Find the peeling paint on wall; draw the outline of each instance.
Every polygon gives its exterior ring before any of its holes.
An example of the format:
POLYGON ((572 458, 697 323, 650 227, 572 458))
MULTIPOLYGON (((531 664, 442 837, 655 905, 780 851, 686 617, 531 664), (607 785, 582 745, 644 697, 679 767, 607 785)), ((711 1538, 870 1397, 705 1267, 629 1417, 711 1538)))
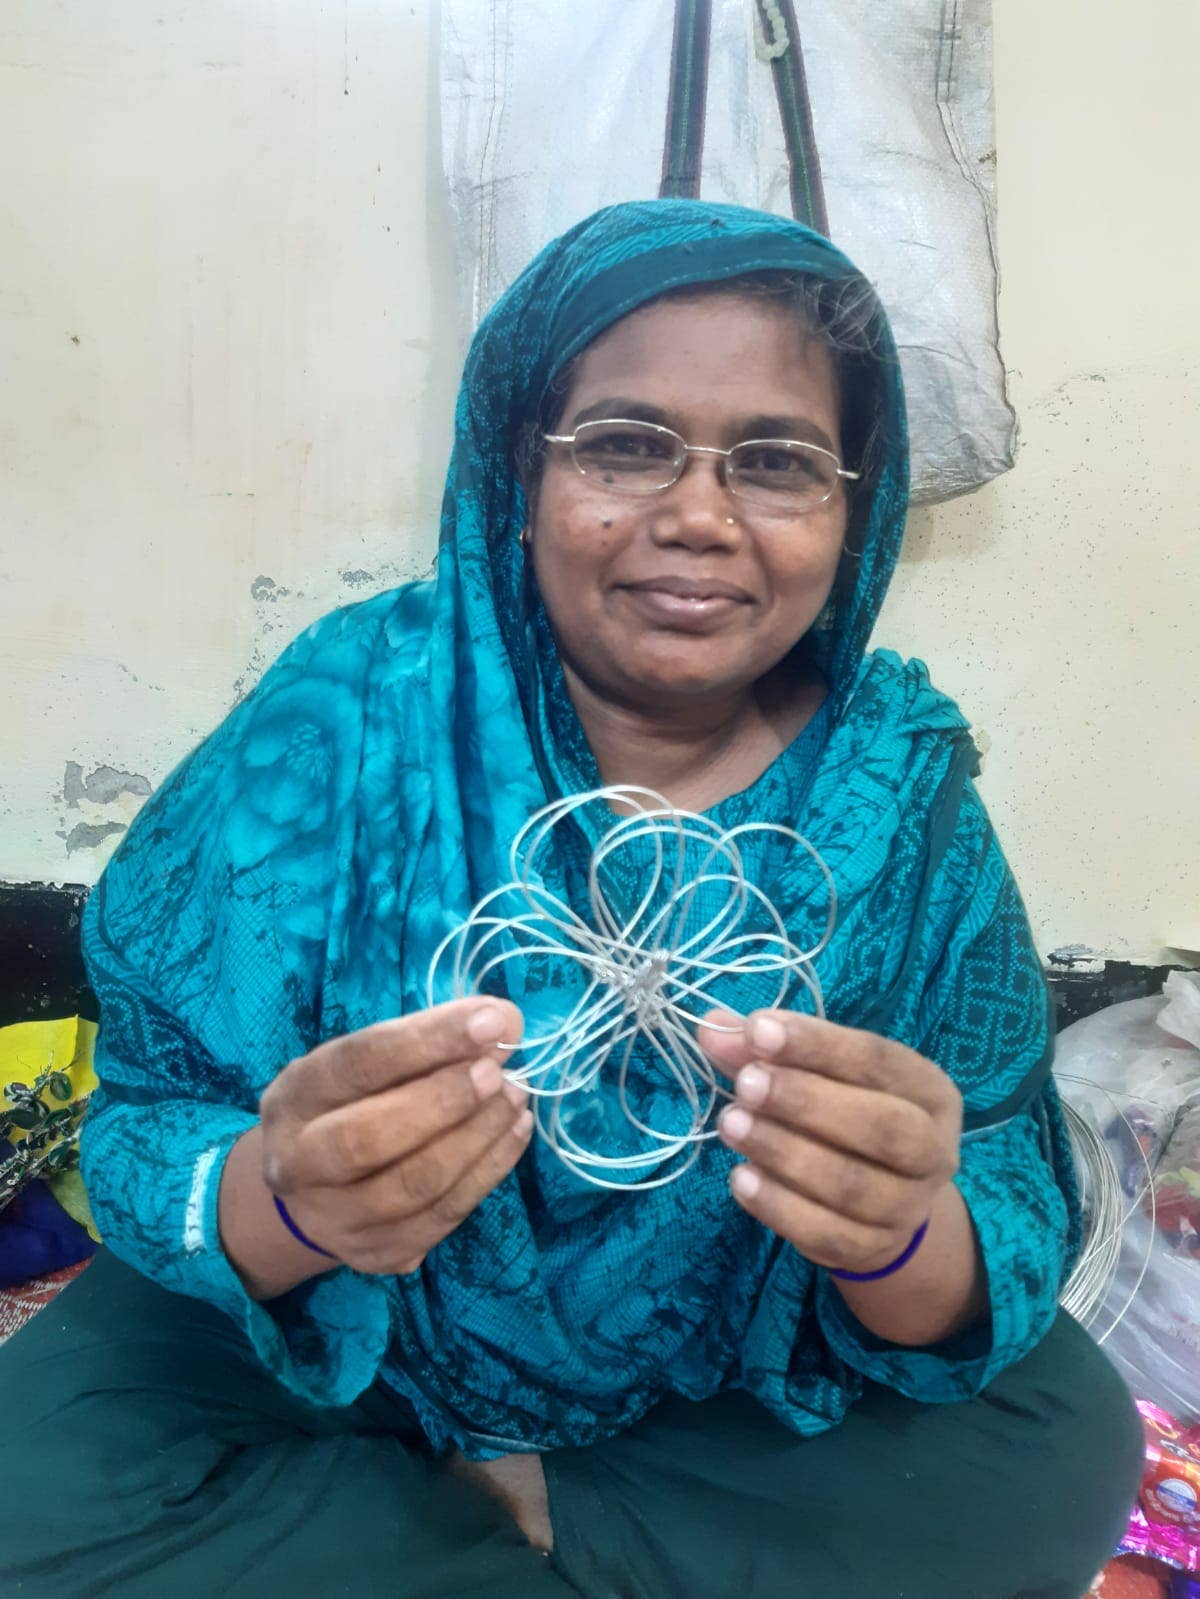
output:
POLYGON ((63 798, 69 807, 77 810, 83 800, 98 805, 112 804, 124 794, 144 798, 152 793, 152 785, 143 774, 121 771, 107 765, 98 766, 85 780, 81 764, 69 760, 64 771, 63 798))
MULTIPOLYGON (((152 793, 153 785, 145 775, 102 764, 86 775, 80 762, 68 761, 65 766, 61 797, 67 810, 90 812, 92 819, 78 821, 67 830, 67 815, 60 814, 56 836, 64 841, 67 857, 82 851, 99 849, 124 833, 143 800, 152 793), (116 816, 103 814, 106 809, 117 812, 116 816)), ((111 852, 110 848, 101 850, 100 865, 111 852)))
POLYGON ((81 849, 93 848, 101 844, 107 839, 126 831, 126 824, 113 822, 95 824, 79 822, 66 837, 66 853, 70 855, 81 849))
POLYGON ((235 705, 241 702, 260 678, 273 657, 275 649, 268 641, 271 634, 279 631, 281 624, 279 617, 271 614, 271 609, 294 592, 266 574, 258 574, 250 584, 250 595, 255 607, 257 628, 253 648, 244 668, 232 685, 233 701, 235 705))
POLYGON ((258 575, 252 583, 250 590, 251 598, 257 602, 267 601, 272 603, 290 595, 292 591, 288 588, 278 584, 271 577, 264 575, 258 575))

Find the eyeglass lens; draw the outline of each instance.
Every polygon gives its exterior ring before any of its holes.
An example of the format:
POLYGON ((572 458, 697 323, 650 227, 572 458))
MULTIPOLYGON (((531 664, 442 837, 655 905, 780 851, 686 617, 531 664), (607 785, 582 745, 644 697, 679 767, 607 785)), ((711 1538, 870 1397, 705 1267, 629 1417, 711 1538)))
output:
MULTIPOLYGON (((576 430, 573 454, 576 465, 583 474, 621 493, 654 493, 669 487, 679 479, 688 458, 683 439, 669 430, 638 422, 596 422, 583 424, 576 430)), ((786 510, 804 510, 826 502, 839 482, 835 458, 795 440, 748 441, 735 447, 724 463, 725 479, 730 490, 748 500, 786 510)))

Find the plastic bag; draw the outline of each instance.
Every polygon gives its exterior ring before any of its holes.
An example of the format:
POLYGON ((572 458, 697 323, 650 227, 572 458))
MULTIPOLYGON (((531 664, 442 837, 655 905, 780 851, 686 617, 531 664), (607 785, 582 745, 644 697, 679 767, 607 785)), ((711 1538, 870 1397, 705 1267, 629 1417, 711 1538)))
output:
MULTIPOLYGON (((805 173, 805 192, 819 194, 809 211, 874 283, 891 319, 902 362, 909 409, 914 502, 936 501, 969 491, 1012 466, 1015 427, 997 344, 994 168, 990 0, 897 0, 781 1, 778 11, 789 13, 787 50, 773 61, 763 59, 767 17, 755 0, 712 0, 688 61, 701 63, 689 92, 700 196, 791 215, 797 206, 796 101, 812 114, 802 136, 816 147, 805 173), (793 106, 788 135, 780 106, 793 106)), ((442 10, 441 91, 443 153, 460 275, 471 328, 543 245, 602 205, 656 196, 667 174, 666 133, 671 95, 677 0, 575 0, 445 0, 442 10)))
POLYGON ((1126 1218, 1116 1273, 1088 1325, 1136 1394, 1190 1423, 1200 1414, 1200 973, 1170 973, 1161 996, 1114 1005, 1066 1028, 1057 1041, 1055 1075, 1064 1098, 1102 1133, 1114 1158, 1126 1202, 1126 1218))

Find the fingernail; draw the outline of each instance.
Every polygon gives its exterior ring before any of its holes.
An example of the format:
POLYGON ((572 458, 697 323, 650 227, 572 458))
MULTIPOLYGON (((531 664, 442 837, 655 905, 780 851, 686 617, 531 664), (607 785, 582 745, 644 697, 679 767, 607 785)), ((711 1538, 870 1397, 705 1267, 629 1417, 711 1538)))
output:
POLYGON ((481 1045, 498 1041, 502 1035, 504 1022, 503 1014, 497 1005, 487 1005, 474 1012, 467 1023, 467 1032, 472 1039, 481 1045))
POLYGON ((783 1047, 786 1037, 785 1029, 779 1021, 769 1016, 759 1016, 752 1022, 748 1031, 749 1040, 756 1049, 766 1054, 773 1054, 783 1047))
POLYGON ((516 1109, 521 1109, 527 1102, 527 1093, 518 1083, 506 1079, 504 1083, 504 1093, 511 1105, 516 1109))
POLYGON ((505 1080, 500 1066, 493 1059, 484 1059, 473 1063, 469 1070, 469 1074, 480 1098, 489 1098, 501 1088, 505 1080))
POLYGON ((755 1170, 743 1164, 735 1167, 731 1175, 730 1182, 732 1190, 740 1197, 746 1199, 752 1199, 758 1192, 761 1186, 761 1179, 755 1170))
POLYGON ((720 1131, 725 1138, 734 1143, 741 1142, 748 1134, 752 1125, 752 1119, 748 1112, 738 1106, 730 1106, 724 1110, 720 1118, 720 1131))
POLYGON ((513 1135, 520 1140, 526 1139, 532 1131, 534 1123, 532 1110, 526 1109, 517 1119, 512 1128, 513 1135))
POLYGON ((766 1099, 770 1088, 770 1074, 762 1067, 751 1064, 746 1066, 738 1073, 735 1083, 736 1092, 739 1100, 752 1107, 761 1105, 766 1099))

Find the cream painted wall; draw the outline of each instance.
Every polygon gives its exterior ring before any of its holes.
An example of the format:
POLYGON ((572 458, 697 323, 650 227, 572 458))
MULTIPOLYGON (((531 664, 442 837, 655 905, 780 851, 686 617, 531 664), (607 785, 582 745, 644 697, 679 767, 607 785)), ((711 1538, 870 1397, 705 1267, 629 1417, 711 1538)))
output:
MULTIPOLYGON (((0 186, 9 209, 0 248, 2 519, 0 523, 0 880, 92 881, 142 799, 304 622, 348 597, 418 575, 430 561, 459 358, 449 234, 438 174, 430 7, 354 0, 210 0, 207 5, 15 1, 0 14, 0 186)), ((1200 12, 1175 0, 1143 0, 1134 30, 1116 0, 995 0, 1004 344, 1024 436, 1018 467, 977 496, 918 515, 879 639, 922 656, 970 711, 988 749, 983 788, 1020 877, 1043 951, 1078 941, 1110 956, 1157 961, 1168 944, 1200 948, 1200 766, 1195 687, 1200 667, 1200 532, 1195 481, 1197 323, 1190 311, 1200 237, 1191 167, 1191 68, 1200 53, 1200 12)))
POLYGON ((8 353, 0 400, 2 474, 0 676, 18 686, 0 723, 0 878, 93 881, 134 809, 297 630, 344 599, 418 576, 431 560, 455 379, 453 268, 428 123, 432 39, 425 5, 320 0, 68 0, 53 4, 0 7, 0 192, 11 207, 10 238, 0 246, 0 347, 8 353))

